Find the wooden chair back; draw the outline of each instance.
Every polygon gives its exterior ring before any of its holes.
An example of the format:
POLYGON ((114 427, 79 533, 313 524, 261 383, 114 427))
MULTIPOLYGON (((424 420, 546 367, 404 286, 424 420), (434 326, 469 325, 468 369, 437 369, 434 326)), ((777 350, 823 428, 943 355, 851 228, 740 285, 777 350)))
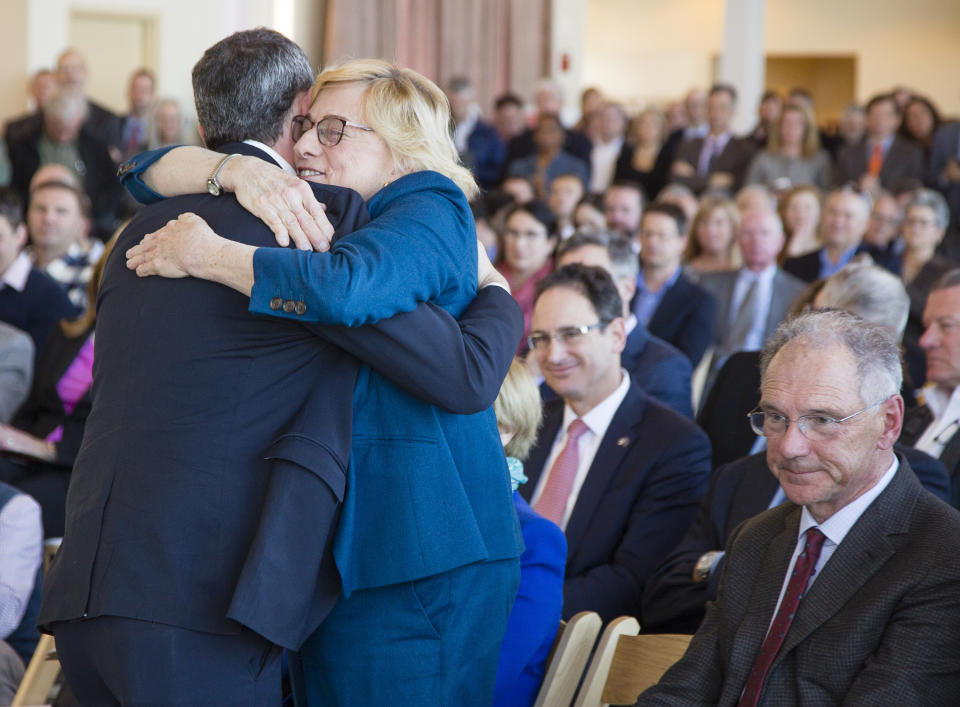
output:
POLYGON ((54 637, 43 634, 40 639, 13 700, 11 707, 25 707, 29 705, 43 705, 48 703, 48 698, 52 688, 60 672, 60 665, 56 655, 54 637))
POLYGON ((601 696, 619 640, 620 636, 635 636, 639 633, 640 627, 636 618, 628 616, 623 616, 612 621, 604 630, 600 638, 581 687, 577 694, 574 707, 598 707, 601 703, 601 696))
POLYGON ((574 615, 567 623, 561 622, 551 655, 548 659, 544 679, 533 707, 570 707, 602 624, 599 614, 584 611, 574 615))

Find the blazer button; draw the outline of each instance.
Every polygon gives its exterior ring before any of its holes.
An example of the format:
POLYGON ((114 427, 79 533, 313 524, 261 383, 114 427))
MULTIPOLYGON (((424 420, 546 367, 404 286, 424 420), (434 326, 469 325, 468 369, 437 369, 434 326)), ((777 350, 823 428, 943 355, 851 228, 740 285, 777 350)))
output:
POLYGON ((270 300, 269 305, 270 309, 275 311, 280 309, 283 305, 283 300, 279 297, 275 297, 270 300))
POLYGON ((297 315, 303 315, 306 311, 307 308, 304 302, 298 301, 295 305, 295 311, 297 315))
POLYGON ((291 300, 287 300, 283 302, 283 311, 288 314, 293 312, 295 308, 295 303, 291 300))

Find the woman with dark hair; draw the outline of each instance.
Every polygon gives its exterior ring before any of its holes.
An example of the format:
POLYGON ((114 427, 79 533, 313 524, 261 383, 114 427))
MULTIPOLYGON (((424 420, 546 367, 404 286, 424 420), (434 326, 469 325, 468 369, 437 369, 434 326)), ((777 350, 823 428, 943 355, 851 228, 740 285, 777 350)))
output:
POLYGON ((0 478, 35 498, 42 508, 44 537, 62 537, 64 533, 66 495, 72 467, 82 440, 86 419, 90 411, 96 300, 104 265, 115 241, 115 236, 107 245, 95 266, 87 288, 87 307, 77 319, 63 319, 49 334, 40 352, 30 394, 14 416, 10 425, 0 424, 0 478))
MULTIPOLYGON (((529 332, 537 283, 553 270, 553 256, 558 240, 555 230, 555 219, 548 206, 539 202, 511 206, 506 212, 496 268, 508 281, 513 295, 523 311, 525 335, 529 332)), ((525 339, 520 345, 519 351, 526 351, 525 339)))
POLYGON ((626 181, 638 183, 642 186, 645 194, 654 199, 666 182, 669 165, 669 156, 663 149, 667 136, 666 118, 660 109, 648 108, 639 113, 631 122, 627 141, 622 149, 615 168, 614 181, 626 181))
POLYGON ((537 199, 546 200, 553 179, 563 174, 576 174, 584 184, 589 184, 589 166, 582 160, 570 154, 563 149, 566 138, 566 132, 557 113, 541 113, 533 133, 535 153, 515 160, 507 165, 506 177, 520 176, 530 178, 535 189, 537 199))
POLYGON ((940 113, 933 103, 925 97, 918 95, 913 95, 907 103, 904 112, 903 119, 899 131, 902 136, 912 141, 924 151, 924 155, 929 159, 933 137, 941 123, 940 113))

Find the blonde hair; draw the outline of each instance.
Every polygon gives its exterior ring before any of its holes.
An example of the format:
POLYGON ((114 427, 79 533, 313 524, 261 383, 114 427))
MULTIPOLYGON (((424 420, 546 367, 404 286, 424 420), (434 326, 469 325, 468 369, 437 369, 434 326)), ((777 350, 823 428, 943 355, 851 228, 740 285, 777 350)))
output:
POLYGON ((713 195, 707 195, 702 198, 697 212, 692 221, 688 235, 688 241, 685 253, 685 261, 688 262, 704 253, 697 237, 697 232, 701 224, 708 219, 714 210, 723 209, 731 225, 731 237, 727 253, 728 257, 733 257, 737 238, 737 231, 739 227, 740 215, 736 205, 733 201, 727 198, 713 195))
POLYGON ((366 86, 360 103, 364 122, 384 140, 399 170, 404 174, 424 170, 432 170, 448 177, 471 199, 478 195, 479 189, 472 174, 461 162, 451 134, 451 120, 449 103, 444 93, 431 81, 417 72, 378 59, 356 59, 326 68, 317 76, 311 91, 312 103, 326 86, 355 82, 366 86))
POLYGON ((515 357, 493 405, 499 427, 514 433, 513 438, 504 446, 507 456, 515 457, 521 461, 525 460, 535 441, 542 417, 542 405, 539 391, 526 363, 521 359, 515 357))
POLYGON ((812 109, 807 105, 797 102, 788 102, 783 108, 777 121, 775 129, 770 131, 768 138, 767 151, 775 155, 781 151, 781 141, 780 130, 784 115, 791 110, 800 113, 804 121, 804 135, 802 149, 803 157, 809 158, 816 154, 821 148, 819 132, 812 109))

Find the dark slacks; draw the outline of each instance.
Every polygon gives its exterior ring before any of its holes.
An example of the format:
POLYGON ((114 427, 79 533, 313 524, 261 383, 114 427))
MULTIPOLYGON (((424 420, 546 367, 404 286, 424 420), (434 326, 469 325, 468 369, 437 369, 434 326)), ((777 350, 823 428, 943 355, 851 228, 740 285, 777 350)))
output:
POLYGON ((210 634, 167 625, 111 616, 105 616, 74 622, 59 622, 52 625, 58 654, 68 684, 81 705, 100 707, 115 705, 142 707, 208 707, 212 705, 227 707, 261 707, 281 704, 280 649, 252 631, 246 630, 234 635, 210 634))

